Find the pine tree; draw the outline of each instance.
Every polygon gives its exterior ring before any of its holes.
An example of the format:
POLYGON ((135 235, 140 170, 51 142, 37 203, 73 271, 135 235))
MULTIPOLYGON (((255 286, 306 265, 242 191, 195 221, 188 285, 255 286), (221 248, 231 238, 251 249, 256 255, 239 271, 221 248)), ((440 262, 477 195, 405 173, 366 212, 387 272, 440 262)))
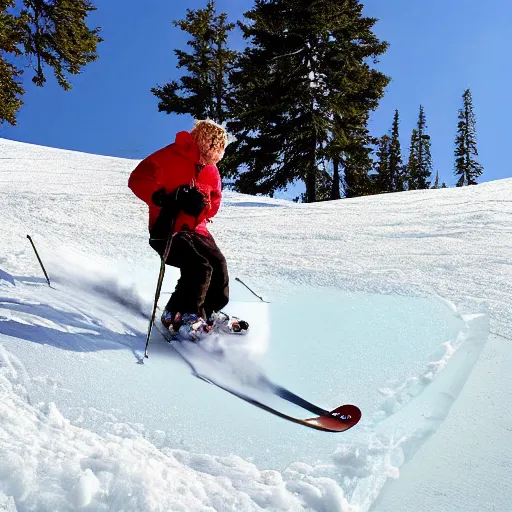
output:
POLYGON ((399 112, 397 109, 395 112, 390 135, 385 135, 381 137, 377 154, 378 161, 375 169, 376 171, 375 184, 378 192, 384 192, 386 193, 400 191, 404 191, 403 172, 403 167, 400 142, 399 137, 399 112))
POLYGON ((430 187, 430 180, 433 169, 433 165, 431 153, 431 144, 430 137, 426 132, 426 118, 423 105, 420 106, 417 128, 412 131, 411 144, 408 169, 407 170, 409 190, 426 189, 430 187))
POLYGON ((430 186, 430 180, 433 169, 433 165, 431 153, 431 138, 426 132, 427 127, 424 107, 420 105, 418 124, 418 171, 416 181, 417 189, 428 189, 430 186))
MULTIPOLYGON (((362 5, 356 0, 256 0, 254 8, 245 14, 250 23, 239 25, 249 43, 233 75, 233 83, 236 87, 236 119, 228 125, 238 140, 228 150, 232 166, 245 169, 235 184, 241 192, 270 194, 297 180, 303 181, 306 187, 305 202, 319 200, 318 185, 324 162, 333 162, 333 168, 343 167, 346 188, 350 191, 366 186, 368 178, 363 148, 370 138, 366 126, 370 111, 376 108, 389 79, 371 68, 367 62, 386 52, 387 43, 380 42, 371 30, 376 20, 362 16, 362 5)), ((337 183, 332 179, 331 197, 336 195, 337 183)))
POLYGON ((174 50, 178 60, 177 68, 185 68, 188 74, 181 77, 180 82, 172 81, 164 85, 152 88, 151 92, 159 99, 158 108, 160 112, 183 114, 188 114, 197 119, 209 118, 223 124, 230 115, 231 92, 229 82, 229 74, 236 59, 237 52, 228 49, 228 38, 235 25, 227 22, 227 17, 225 13, 217 14, 214 0, 209 0, 205 8, 196 10, 187 9, 186 19, 173 22, 174 26, 178 27, 192 36, 187 43, 192 49, 191 54, 181 50, 174 50))
POLYGON ((338 158, 334 157, 333 160, 333 173, 331 190, 330 199, 332 200, 336 200, 341 198, 341 192, 340 187, 341 183, 340 168, 340 163, 338 158))
POLYGON ((370 175, 373 165, 371 154, 373 150, 369 145, 375 143, 372 137, 366 136, 362 138, 355 137, 350 144, 346 147, 343 165, 345 171, 343 180, 345 197, 350 198, 375 194, 375 186, 370 175))
POLYGON ((380 140, 378 150, 376 154, 378 159, 375 166, 376 175, 375 180, 377 192, 388 192, 392 191, 392 177, 390 171, 390 165, 389 161, 390 153, 390 137, 387 135, 383 135, 380 140))
POLYGON ((418 174, 419 167, 417 154, 418 152, 418 144, 419 140, 418 131, 415 127, 412 131, 410 144, 409 149, 409 156, 408 161, 404 175, 409 190, 415 190, 415 178, 418 174))
POLYGON ((399 136, 399 111, 396 109, 391 132, 391 136, 389 148, 389 172, 391 181, 390 184, 389 192, 403 191, 404 189, 403 181, 402 177, 403 173, 403 166, 399 136))
POLYGON ((483 173, 483 167, 476 161, 475 157, 478 156, 476 133, 476 118, 474 114, 471 91, 468 88, 463 95, 463 108, 459 110, 458 119, 459 119, 456 139, 455 158, 455 175, 459 177, 456 186, 458 187, 477 184, 477 178, 483 173))
POLYGON ((432 187, 434 189, 439 189, 439 174, 437 170, 436 172, 436 176, 435 181, 432 187))
MULTIPOLYGON (((322 201, 334 199, 340 199, 331 197, 333 188, 333 178, 326 169, 320 169, 316 176, 317 201, 322 201)), ((306 193, 302 193, 294 199, 294 202, 307 202, 306 193)))
POLYGON ((7 122, 12 125, 17 125, 17 114, 23 103, 21 98, 25 92, 20 77, 25 72, 21 66, 24 60, 34 72, 32 82, 41 88, 47 80, 44 71, 45 66, 52 68, 58 84, 66 91, 72 88, 67 76, 79 74, 87 64, 97 59, 97 46, 102 40, 99 36, 100 28, 89 29, 86 24, 86 19, 90 13, 96 9, 89 0, 0 0, 0 123, 7 122))
MULTIPOLYGON (((371 156, 378 141, 369 135, 367 124, 368 112, 363 112, 358 119, 351 120, 348 113, 343 120, 339 119, 334 123, 335 130, 331 135, 331 139, 325 150, 324 159, 332 159, 333 171, 330 199, 340 199, 342 195, 340 187, 342 186, 344 196, 348 198, 371 194, 375 193, 375 187, 370 175, 374 165, 371 156), (341 167, 343 173, 339 172, 341 167)), ((317 200, 325 199, 329 196, 323 196, 317 190, 317 200)), ((353 113, 355 116, 356 108, 353 113)))

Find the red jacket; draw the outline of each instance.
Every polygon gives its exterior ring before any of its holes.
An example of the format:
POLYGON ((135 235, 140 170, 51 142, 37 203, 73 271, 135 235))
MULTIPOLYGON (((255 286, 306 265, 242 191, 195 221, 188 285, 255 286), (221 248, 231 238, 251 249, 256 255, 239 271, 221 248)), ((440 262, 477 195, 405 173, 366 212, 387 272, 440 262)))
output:
POLYGON ((157 151, 141 161, 131 174, 128 183, 129 188, 133 191, 136 196, 148 204, 149 208, 149 228, 151 229, 160 212, 160 208, 152 204, 152 193, 164 187, 167 193, 173 192, 178 186, 186 184, 195 185, 205 196, 207 204, 200 216, 196 218, 180 212, 176 220, 174 232, 182 230, 185 225, 199 233, 205 235, 209 234, 206 225, 206 221, 214 216, 220 207, 221 199, 221 179, 216 165, 207 165, 198 172, 196 166, 199 161, 199 151, 196 143, 192 138, 189 132, 184 131, 177 133, 175 142, 157 151))

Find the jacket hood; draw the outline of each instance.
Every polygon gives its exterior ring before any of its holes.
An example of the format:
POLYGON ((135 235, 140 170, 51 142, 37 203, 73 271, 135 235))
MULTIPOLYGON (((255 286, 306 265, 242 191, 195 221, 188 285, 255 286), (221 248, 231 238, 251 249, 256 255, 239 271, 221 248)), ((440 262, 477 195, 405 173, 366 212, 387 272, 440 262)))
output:
POLYGON ((185 131, 182 131, 177 133, 174 145, 174 149, 182 156, 195 163, 199 162, 200 157, 199 153, 199 149, 197 144, 194 140, 189 132, 185 131))

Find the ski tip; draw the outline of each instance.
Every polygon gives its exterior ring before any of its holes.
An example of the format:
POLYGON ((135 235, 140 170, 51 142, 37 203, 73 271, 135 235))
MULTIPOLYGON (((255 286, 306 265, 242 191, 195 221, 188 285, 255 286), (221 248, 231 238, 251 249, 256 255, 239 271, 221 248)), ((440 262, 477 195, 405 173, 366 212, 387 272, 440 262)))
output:
POLYGON ((347 426, 348 429, 355 425, 359 422, 362 416, 361 410, 357 406, 350 404, 345 404, 331 411, 330 410, 330 415, 338 421, 343 421, 347 426))
POLYGON ((357 406, 349 404, 345 404, 329 412, 329 415, 321 416, 306 420, 308 424, 312 425, 319 430, 334 432, 343 432, 351 428, 357 424, 361 418, 362 415, 360 410, 357 406))

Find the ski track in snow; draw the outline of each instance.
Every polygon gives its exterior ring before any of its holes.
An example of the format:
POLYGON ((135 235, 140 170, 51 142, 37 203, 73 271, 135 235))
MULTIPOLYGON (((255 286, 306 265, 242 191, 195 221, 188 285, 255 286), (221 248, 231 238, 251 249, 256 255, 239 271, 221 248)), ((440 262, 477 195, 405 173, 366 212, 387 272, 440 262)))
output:
MULTIPOLYGON (((0 140, 0 149, 7 158, 0 163, 0 185, 4 198, 0 268, 0 510, 260 510, 373 511, 430 510, 442 503, 441 510, 512 510, 512 488, 500 475, 482 485, 467 470, 468 458, 456 458, 457 448, 469 457, 468 445, 482 465, 506 466, 512 458, 512 426, 502 413, 491 430, 501 441, 473 446, 463 432, 499 407, 491 399, 499 384, 506 391, 494 394, 511 397, 512 383, 486 373, 485 382, 474 380, 488 367, 499 376, 512 358, 505 348, 511 338, 512 255, 512 179, 468 188, 413 192, 309 205, 229 193, 211 230, 229 261, 236 307, 269 325, 237 356, 233 356, 237 380, 249 376, 237 363, 253 359, 256 370, 268 367, 271 377, 316 402, 340 395, 358 393, 367 406, 359 427, 336 437, 309 437, 295 425, 273 422, 264 415, 198 383, 184 371, 171 383, 178 409, 199 393, 218 404, 232 420, 232 430, 202 440, 202 453, 179 442, 179 436, 196 427, 203 437, 209 425, 193 426, 179 410, 171 411, 172 424, 153 425, 134 396, 132 409, 143 410, 129 421, 130 381, 120 382, 127 390, 111 389, 109 401, 81 399, 78 389, 101 393, 101 382, 92 383, 94 365, 106 372, 120 371, 112 363, 160 378, 167 367, 180 371, 163 347, 152 341, 147 369, 134 364, 141 355, 158 265, 157 256, 146 247, 146 209, 125 186, 136 162, 39 147, 0 140), (296 449, 285 458, 253 462, 227 447, 223 455, 215 454, 224 434, 239 440, 252 419, 262 423, 259 439, 246 441, 262 447, 272 431, 275 451, 295 439, 296 449), (350 362, 335 379, 319 375, 318 387, 299 376, 289 361, 334 369, 335 363, 321 359, 322 351, 336 358, 336 348, 324 340, 341 329, 344 333, 341 358, 350 362), (417 323, 440 339, 431 346, 416 332, 419 353, 416 358, 400 345, 400 329, 413 333, 405 324, 408 303, 417 323), (324 323, 311 332, 311 353, 299 333, 310 328, 307 304, 317 316, 319 308, 328 312, 324 323), (286 332, 278 321, 300 310, 300 322, 290 344, 279 345, 286 332), (366 346, 351 346, 350 322, 370 325, 366 346), (32 234, 52 279, 53 289, 48 288, 25 234, 32 234), (264 308, 242 302, 256 299, 233 281, 238 275, 270 303, 264 308), (450 478, 435 465, 449 451, 450 478), (361 372, 359 387, 342 377, 352 369, 361 372), (377 295, 390 298, 398 309, 393 317, 377 295), (372 374, 400 377, 373 384, 372 374), (76 375, 76 385, 63 372, 68 365, 76 375), (441 306, 413 305, 419 297, 441 306), (350 300, 362 318, 350 317, 350 300), (317 460, 311 457, 311 446, 318 448, 317 460), (42 362, 53 359, 54 366, 41 367, 42 362), (491 394, 484 398, 477 382, 491 394), (399 369, 401 358, 412 366, 399 369), (421 505, 415 501, 412 489, 421 497, 421 505)), ((155 411, 160 397, 147 394, 147 410, 155 411)), ((164 289, 171 290, 177 273, 167 272, 164 289)), ((213 405, 204 411, 208 419, 219 412, 213 405)))

